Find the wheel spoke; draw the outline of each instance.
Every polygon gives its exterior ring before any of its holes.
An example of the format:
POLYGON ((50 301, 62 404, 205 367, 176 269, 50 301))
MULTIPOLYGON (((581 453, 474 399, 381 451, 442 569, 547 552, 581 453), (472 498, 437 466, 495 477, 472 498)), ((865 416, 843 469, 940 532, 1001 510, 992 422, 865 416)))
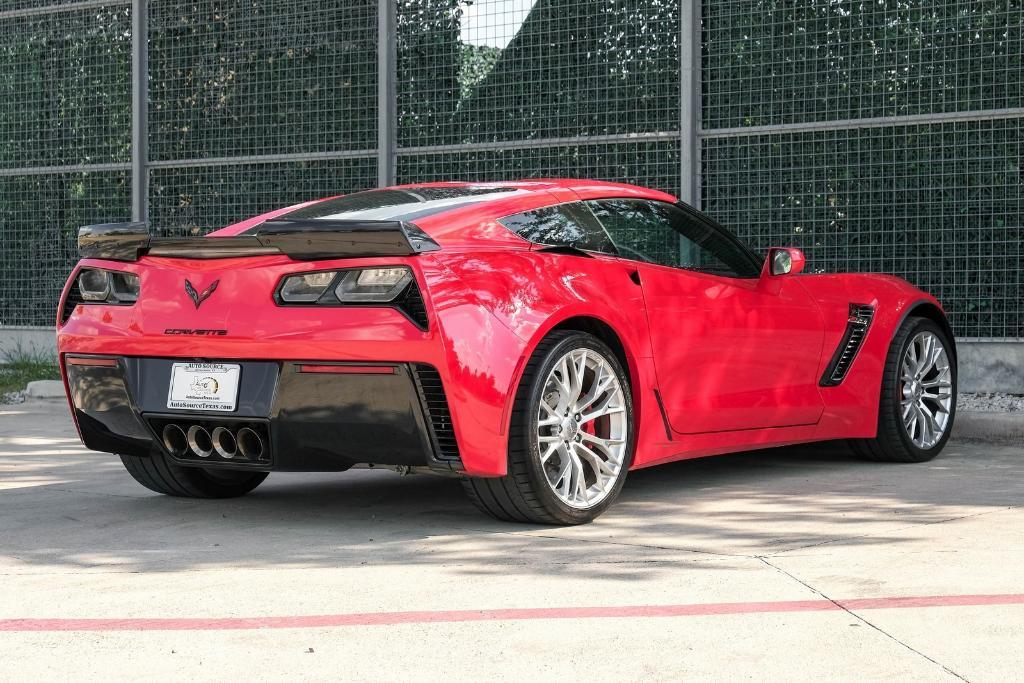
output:
POLYGON ((922 359, 921 357, 918 373, 918 378, 923 378, 934 364, 935 356, 935 338, 931 335, 924 336, 922 359))
POLYGON ((582 443, 576 443, 577 451, 584 458, 589 461, 595 474, 599 480, 603 477, 615 477, 618 473, 618 467, 609 460, 606 460, 597 453, 582 443))
POLYGON ((911 439, 914 439, 915 431, 918 423, 919 415, 916 407, 916 403, 911 403, 910 406, 911 410, 909 416, 904 421, 907 432, 911 439))
POLYGON ((614 447, 624 444, 624 440, 620 439, 605 439, 581 432, 582 442, 595 445, 609 457, 615 457, 614 447))
POLYGON ((599 367, 591 386, 587 393, 579 399, 576 408, 579 412, 588 408, 596 401, 603 396, 608 389, 616 382, 616 377, 612 374, 605 374, 603 367, 599 367))
POLYGON ((601 399, 590 406, 591 410, 582 414, 581 419, 583 423, 589 422, 601 416, 623 412, 624 406, 612 406, 611 404, 618 396, 614 393, 609 392, 601 399))
POLYGON ((930 442, 933 443, 938 439, 942 432, 942 430, 933 414, 923 403, 920 408, 928 427, 930 442))
POLYGON ((539 426, 546 426, 546 424, 557 424, 559 420, 560 416, 558 412, 558 408, 550 406, 544 398, 542 398, 539 403, 542 410, 546 412, 548 417, 542 419, 539 426), (547 422, 550 420, 554 420, 554 422, 547 422))
POLYGON ((556 490, 563 498, 567 498, 569 490, 571 474, 572 462, 565 449, 563 448, 559 450, 562 457, 562 467, 555 482, 557 488, 556 490))
POLYGON ((574 372, 576 379, 576 384, 574 388, 573 405, 577 405, 583 392, 583 384, 587 368, 587 349, 582 349, 574 367, 574 372))
POLYGON ((917 348, 918 340, 915 338, 908 347, 904 364, 908 370, 908 374, 913 377, 917 374, 918 364, 918 353, 917 348))
POLYGON ((920 435, 921 440, 925 447, 932 441, 932 430, 930 421, 928 411, 924 409, 919 404, 915 406, 918 414, 918 422, 921 430, 920 435))

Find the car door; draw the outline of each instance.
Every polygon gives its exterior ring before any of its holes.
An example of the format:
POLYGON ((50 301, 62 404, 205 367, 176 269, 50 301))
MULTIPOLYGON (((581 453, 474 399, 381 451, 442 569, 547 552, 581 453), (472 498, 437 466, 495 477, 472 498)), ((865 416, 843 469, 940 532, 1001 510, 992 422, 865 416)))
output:
POLYGON ((759 260, 733 237, 699 213, 679 205, 636 199, 606 199, 587 202, 608 232, 621 258, 636 261, 647 311, 655 366, 664 407, 673 431, 687 434, 815 424, 824 407, 817 386, 817 370, 823 342, 823 316, 795 276, 760 277, 759 260))

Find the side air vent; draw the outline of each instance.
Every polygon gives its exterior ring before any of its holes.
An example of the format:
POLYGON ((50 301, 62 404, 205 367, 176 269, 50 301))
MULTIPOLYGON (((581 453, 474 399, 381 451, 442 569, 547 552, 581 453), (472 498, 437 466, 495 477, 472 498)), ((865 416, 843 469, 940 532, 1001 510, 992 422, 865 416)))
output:
POLYGON ((436 460, 457 469, 461 469, 461 459, 451 419, 451 415, 443 385, 439 373, 434 367, 424 364, 413 364, 413 373, 425 412, 434 445, 436 460))
POLYGON ((428 329, 428 320, 425 305, 419 289, 413 280, 397 298, 394 302, 394 305, 407 315, 415 324, 423 330, 428 329))
POLYGON ((67 323, 76 308, 79 304, 84 303, 76 280, 68 290, 68 294, 66 298, 62 303, 60 313, 60 325, 62 326, 67 323))
POLYGON ((846 377, 861 347, 869 329, 874 313, 874 307, 866 304, 855 304, 851 303, 849 307, 849 317, 845 333, 819 383, 823 387, 839 385, 846 377))

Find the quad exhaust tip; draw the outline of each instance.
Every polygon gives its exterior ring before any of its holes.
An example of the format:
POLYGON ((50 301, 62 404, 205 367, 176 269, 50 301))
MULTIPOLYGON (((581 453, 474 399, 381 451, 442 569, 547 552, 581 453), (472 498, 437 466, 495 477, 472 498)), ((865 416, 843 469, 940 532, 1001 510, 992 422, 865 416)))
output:
POLYGON ((239 430, 236 438, 237 450, 246 460, 260 460, 264 452, 264 446, 263 441, 257 432, 250 428, 246 427, 239 430))
POLYGON ((179 457, 184 455, 188 449, 189 445, 185 431, 179 426, 175 424, 167 424, 162 431, 162 438, 165 448, 173 455, 179 457))
POLYGON ((237 446, 236 439, 230 430, 224 427, 217 427, 212 433, 212 440, 213 446, 219 456, 226 459, 233 459, 237 453, 237 446))
POLYGON ((211 431, 200 425, 185 426, 169 422, 161 429, 161 436, 164 447, 173 457, 184 457, 190 454, 203 458, 207 458, 215 454, 224 460, 241 459, 256 461, 263 459, 265 452, 265 444, 259 433, 250 427, 244 427, 234 433, 229 427, 219 426, 211 431))
POLYGON ((213 442, 210 433, 204 428, 198 425, 192 425, 186 433, 188 446, 195 455, 205 458, 213 454, 213 442))

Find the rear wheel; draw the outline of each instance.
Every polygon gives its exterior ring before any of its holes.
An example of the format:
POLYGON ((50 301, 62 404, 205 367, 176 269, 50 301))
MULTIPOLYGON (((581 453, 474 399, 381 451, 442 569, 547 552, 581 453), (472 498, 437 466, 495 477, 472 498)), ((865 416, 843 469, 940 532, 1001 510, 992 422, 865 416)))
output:
POLYGON ((501 520, 553 524, 580 524, 593 520, 611 505, 621 489, 633 454, 633 414, 628 380, 614 353, 595 336, 579 332, 558 332, 541 342, 527 366, 517 393, 510 427, 508 475, 498 478, 464 479, 464 486, 471 500, 483 511, 501 520))
POLYGON ((136 481, 154 492, 180 497, 201 498, 228 498, 241 496, 255 489, 267 476, 267 472, 255 472, 210 468, 183 467, 171 461, 162 454, 155 453, 148 457, 121 455, 120 457, 126 469, 136 481))
POLYGON ((953 355, 953 343, 945 331, 933 321, 925 318, 911 317, 906 320, 893 339, 884 368, 877 435, 874 439, 852 441, 854 451, 871 460, 895 462, 924 462, 932 459, 942 450, 949 438, 955 415, 957 392, 957 370, 953 355))

